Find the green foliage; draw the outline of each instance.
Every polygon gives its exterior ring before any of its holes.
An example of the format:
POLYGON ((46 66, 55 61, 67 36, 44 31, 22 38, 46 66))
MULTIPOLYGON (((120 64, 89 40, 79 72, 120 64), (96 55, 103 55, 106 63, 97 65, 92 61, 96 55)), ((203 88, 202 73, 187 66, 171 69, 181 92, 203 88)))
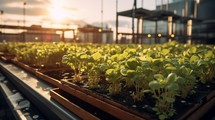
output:
POLYGON ((167 43, 160 45, 133 45, 99 44, 76 44, 54 43, 8 43, 0 44, 0 51, 16 55, 16 59, 26 64, 40 68, 63 67, 70 67, 74 73, 73 78, 73 82, 78 83, 82 83, 86 85, 90 88, 100 88, 101 77, 103 78, 107 84, 109 95, 116 95, 120 93, 122 89, 128 89, 132 90, 131 96, 135 102, 145 100, 145 93, 150 91, 155 99, 155 105, 153 109, 156 113, 159 119, 167 119, 175 114, 175 111, 173 105, 175 101, 175 95, 185 98, 194 92, 194 86, 200 82, 204 84, 209 84, 214 81, 215 73, 215 47, 207 45, 184 45, 173 41, 174 42, 167 43))
POLYGON ((154 108, 153 109, 157 114, 159 117, 159 119, 166 119, 174 115, 175 111, 173 107, 173 103, 175 102, 175 97, 177 94, 179 89, 180 89, 178 84, 177 81, 176 82, 178 76, 174 73, 169 73, 167 77, 162 76, 164 75, 158 74, 154 75, 154 79, 155 78, 153 81, 149 82, 149 86, 154 98, 156 99, 156 103, 154 108))

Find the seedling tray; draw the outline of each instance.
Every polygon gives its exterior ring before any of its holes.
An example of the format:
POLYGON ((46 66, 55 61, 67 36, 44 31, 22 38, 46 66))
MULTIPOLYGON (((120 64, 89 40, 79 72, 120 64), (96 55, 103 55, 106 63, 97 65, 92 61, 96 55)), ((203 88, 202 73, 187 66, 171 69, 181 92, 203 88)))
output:
POLYGON ((97 108, 81 100, 76 97, 69 94, 57 88, 54 89, 50 91, 51 98, 55 100, 60 103, 69 110, 78 116, 82 119, 91 120, 100 120, 98 119, 107 120, 116 120, 118 119, 97 108))

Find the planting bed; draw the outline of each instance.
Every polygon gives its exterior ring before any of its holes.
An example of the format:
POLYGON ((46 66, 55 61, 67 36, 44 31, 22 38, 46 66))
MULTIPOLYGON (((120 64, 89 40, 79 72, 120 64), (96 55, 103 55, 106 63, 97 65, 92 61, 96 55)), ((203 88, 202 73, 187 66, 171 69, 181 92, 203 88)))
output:
MULTIPOLYGON (((129 92, 133 91, 131 90, 133 89, 126 89, 122 90, 120 94, 113 96, 108 95, 108 91, 105 89, 108 85, 100 83, 103 89, 99 88, 100 89, 90 89, 83 85, 85 84, 74 84, 69 77, 71 74, 67 73, 70 71, 61 72, 63 71, 52 71, 54 72, 48 71, 50 72, 45 72, 45 74, 61 81, 63 85, 59 88, 70 94, 63 95, 65 96, 62 97, 72 96, 70 95, 75 96, 82 100, 87 100, 86 102, 95 106, 102 110, 106 110, 106 112, 107 112, 114 115, 120 119, 125 119, 127 118, 127 116, 124 118, 123 114, 124 114, 124 111, 128 112, 143 119, 158 119, 156 115, 155 117, 155 112, 152 110, 155 103, 155 100, 150 93, 146 94, 144 100, 140 102, 134 102, 129 92), (116 114, 111 112, 115 112, 112 107, 116 107, 121 110, 123 111, 123 112, 119 112, 116 114), (66 77, 68 79, 62 79, 66 77), (65 76, 65 74, 67 75, 69 76, 65 76)), ((169 119, 186 119, 190 117, 191 115, 193 118, 195 112, 205 104, 213 98, 215 97, 215 82, 214 80, 212 81, 214 82, 209 85, 205 84, 200 84, 195 86, 195 94, 189 96, 185 99, 180 97, 177 97, 175 102, 174 105, 177 115, 174 116, 169 119)), ((203 116, 201 115, 205 114, 203 109, 202 112, 197 112, 199 113, 197 117, 198 119, 198 116, 203 116)))
MULTIPOLYGON (((25 43, 13 44, 17 48, 14 53, 16 57, 12 62, 20 66, 40 78, 54 85, 60 89, 51 90, 51 96, 66 107, 65 103, 67 103, 72 107, 79 109, 87 114, 94 116, 94 114, 87 110, 80 104, 76 103, 71 96, 79 99, 89 105, 119 119, 190 119, 198 110, 198 114, 203 114, 206 112, 199 112, 202 108, 206 108, 207 104, 212 103, 215 96, 215 47, 207 45, 194 45, 188 46, 174 42, 161 45, 97 45, 87 44, 39 43, 25 43)), ((76 114, 81 115, 76 110, 76 114)))

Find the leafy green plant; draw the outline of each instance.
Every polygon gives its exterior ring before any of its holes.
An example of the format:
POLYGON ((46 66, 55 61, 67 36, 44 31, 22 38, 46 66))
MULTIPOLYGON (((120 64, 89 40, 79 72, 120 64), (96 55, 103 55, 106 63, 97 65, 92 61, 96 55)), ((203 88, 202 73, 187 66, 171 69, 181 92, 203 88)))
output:
POLYGON ((134 101, 141 101, 145 93, 146 92, 147 92, 149 80, 150 82, 153 78, 153 73, 148 64, 149 64, 148 62, 144 61, 140 61, 140 59, 136 58, 131 58, 127 60, 125 64, 125 68, 122 68, 120 72, 125 78, 127 88, 128 87, 134 87, 135 91, 132 94, 132 98, 133 96, 134 101))
POLYGON ((82 73, 86 70, 86 66, 87 62, 86 64, 87 54, 86 56, 85 52, 77 53, 72 52, 67 55, 64 55, 62 58, 62 63, 64 63, 71 67, 71 68, 74 72, 73 80, 75 83, 79 83, 82 82, 82 73))
POLYGON ((95 53, 88 57, 88 61, 87 68, 88 68, 86 72, 87 72, 88 80, 87 85, 91 88, 96 88, 100 87, 99 84, 100 80, 102 76, 102 71, 103 73, 106 69, 106 64, 104 63, 105 59, 105 57, 101 54, 98 52, 95 53))
POLYGON ((123 66, 122 66, 116 62, 109 61, 109 66, 106 68, 108 68, 105 73, 106 80, 111 84, 109 85, 108 90, 110 95, 114 95, 119 94, 120 91, 121 93, 122 86, 121 81, 123 77, 120 72, 120 71, 123 66))
POLYGON ((178 76, 174 73, 170 73, 167 77, 162 76, 164 75, 158 74, 154 75, 155 79, 156 80, 151 81, 149 84, 150 89, 153 96, 156 100, 156 103, 154 108, 153 109, 159 117, 159 119, 163 120, 168 118, 174 115, 175 113, 175 111, 173 107, 173 103, 175 102, 175 96, 177 95, 179 88, 179 86, 177 82, 176 81, 178 76))

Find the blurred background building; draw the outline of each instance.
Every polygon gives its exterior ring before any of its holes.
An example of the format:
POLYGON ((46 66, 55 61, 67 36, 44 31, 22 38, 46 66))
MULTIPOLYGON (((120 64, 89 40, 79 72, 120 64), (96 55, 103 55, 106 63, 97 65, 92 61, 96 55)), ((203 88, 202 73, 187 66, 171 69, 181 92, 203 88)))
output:
POLYGON ((101 27, 98 27, 90 25, 86 25, 86 26, 78 28, 77 39, 78 42, 87 43, 113 43, 113 31, 111 29, 106 26, 106 28, 101 29, 101 27))
MULTIPOLYGON (((119 38, 119 43, 144 43, 149 44, 158 43, 162 43, 166 42, 170 40, 176 40, 182 43, 186 43, 190 40, 194 43, 215 44, 215 15, 213 11, 215 3, 215 0, 156 0, 156 10, 149 10, 142 8, 136 8, 135 3, 131 9, 124 11, 117 12, 117 20, 118 16, 122 16, 126 17, 135 18, 132 21, 132 33, 122 33, 117 30, 117 35, 116 39, 119 38), (169 20, 170 15, 173 17, 169 20)), ((117 21, 116 25, 119 22, 117 21)))
MULTIPOLYGON (((201 21, 202 22, 197 22, 193 21, 192 32, 192 43, 200 43, 215 44, 215 17, 214 10, 215 0, 157 0, 157 4, 156 9, 158 10, 165 9, 173 12, 176 14, 181 16, 193 18, 201 21)), ((186 38, 186 30, 181 22, 175 22, 173 27, 176 39, 183 42, 186 38)), ((165 26, 164 29, 160 28, 157 30, 165 30, 165 26)), ((167 23, 163 23, 161 24, 165 24, 167 23)))

